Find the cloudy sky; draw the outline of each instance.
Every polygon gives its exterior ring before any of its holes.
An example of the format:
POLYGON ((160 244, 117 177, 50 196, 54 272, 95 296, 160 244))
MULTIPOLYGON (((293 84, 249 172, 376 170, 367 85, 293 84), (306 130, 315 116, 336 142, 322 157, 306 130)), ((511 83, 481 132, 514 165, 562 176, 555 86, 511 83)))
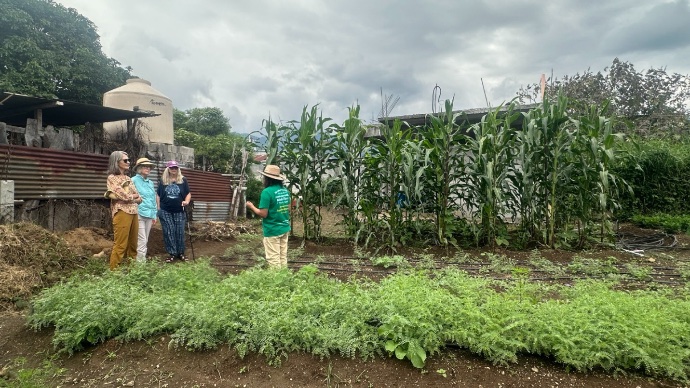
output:
POLYGON ((319 104, 324 115, 342 124, 351 105, 361 104, 361 117, 368 121, 378 117, 382 107, 381 88, 385 96, 400 98, 391 115, 431 113, 433 86, 441 86, 441 100, 455 97, 455 109, 486 107, 488 101, 493 107, 514 97, 520 86, 538 82, 542 73, 559 78, 588 70, 602 71, 616 58, 632 63, 637 71, 663 67, 670 73, 690 74, 690 0, 493 0, 489 1, 435 0, 146 0, 55 0, 89 18, 97 27, 105 54, 132 68, 134 75, 149 80, 153 87, 172 99, 175 108, 218 107, 226 114, 235 132, 249 132, 261 128, 262 120, 270 116, 278 122, 299 119, 303 106, 319 104))

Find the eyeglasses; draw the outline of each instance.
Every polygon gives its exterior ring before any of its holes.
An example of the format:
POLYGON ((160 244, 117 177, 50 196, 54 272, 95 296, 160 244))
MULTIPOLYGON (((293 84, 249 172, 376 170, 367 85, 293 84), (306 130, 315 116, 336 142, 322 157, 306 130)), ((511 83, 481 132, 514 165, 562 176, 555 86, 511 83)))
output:
POLYGON ((128 159, 121 159, 122 162, 126 163, 130 163, 130 160, 128 159))

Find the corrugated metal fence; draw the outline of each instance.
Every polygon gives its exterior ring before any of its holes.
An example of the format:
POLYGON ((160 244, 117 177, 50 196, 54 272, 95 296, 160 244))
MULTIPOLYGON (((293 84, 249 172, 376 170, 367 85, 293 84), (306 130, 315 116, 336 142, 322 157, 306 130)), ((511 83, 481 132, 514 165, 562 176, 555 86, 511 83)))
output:
MULTIPOLYGON (((102 200, 107 177, 108 155, 92 154, 32 147, 0 144, 0 179, 15 181, 15 191, 14 195, 16 200, 87 199, 102 200)), ((183 168, 182 173, 188 180, 194 204, 193 217, 195 221, 204 221, 208 220, 221 221, 227 220, 232 199, 232 190, 230 178, 221 174, 183 168)), ((163 171, 163 163, 159 163, 159 167, 151 172, 150 178, 157 182, 159 174, 163 171)))

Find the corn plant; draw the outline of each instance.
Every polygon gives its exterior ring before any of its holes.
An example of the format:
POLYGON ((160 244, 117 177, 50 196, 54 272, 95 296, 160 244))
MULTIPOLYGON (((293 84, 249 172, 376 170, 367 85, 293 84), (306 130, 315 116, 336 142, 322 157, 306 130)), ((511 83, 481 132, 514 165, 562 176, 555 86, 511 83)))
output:
POLYGON ((335 204, 345 209, 344 222, 347 234, 352 237, 359 228, 360 222, 357 216, 360 205, 360 191, 362 172, 362 160, 367 143, 364 137, 366 130, 359 116, 360 106, 349 108, 349 117, 342 126, 335 127, 335 151, 336 165, 335 170, 341 186, 340 196, 336 199, 335 204))
POLYGON ((568 215, 565 211, 565 199, 575 190, 573 176, 575 172, 570 162, 572 138, 572 125, 567 113, 567 99, 561 96, 555 104, 545 100, 541 107, 524 114, 523 131, 517 135, 518 157, 520 168, 516 169, 513 181, 518 193, 526 193, 525 197, 520 194, 518 207, 524 230, 531 231, 536 234, 540 233, 542 242, 552 248, 556 246, 556 229, 566 222, 568 215))
POLYGON ((279 148, 279 135, 278 126, 274 123, 270 117, 268 119, 263 121, 262 123, 264 131, 266 132, 267 138, 265 145, 266 155, 267 153, 266 165, 275 164, 276 158, 278 154, 279 148))
POLYGON ((412 158, 404 158, 405 154, 410 152, 411 132, 409 128, 402 128, 403 124, 400 120, 396 120, 392 127, 385 125, 381 127, 382 138, 373 138, 365 153, 362 192, 361 213, 364 220, 355 237, 356 242, 362 234, 366 235, 365 246, 373 236, 377 235, 386 246, 393 248, 399 245, 400 235, 404 229, 403 222, 403 211, 398 204, 402 187, 401 171, 405 160, 409 160, 412 158))
POLYGON ((511 194, 508 177, 512 172, 515 166, 513 144, 516 134, 511 124, 519 117, 513 111, 513 104, 506 109, 502 106, 492 110, 482 118, 481 122, 469 128, 475 134, 468 142, 468 160, 466 164, 467 180, 466 187, 468 200, 466 206, 473 219, 478 220, 482 237, 478 232, 475 236, 475 240, 478 244, 483 236, 492 249, 497 245, 508 245, 505 226, 501 218, 505 211, 505 205, 511 194))
POLYGON ((622 139, 622 135, 613 132, 614 120, 602 114, 608 110, 606 103, 599 107, 591 106, 587 116, 581 116, 577 120, 573 120, 577 128, 573 163, 579 172, 576 176, 577 185, 580 189, 576 198, 575 214, 579 222, 584 226, 584 230, 580 233, 580 242, 590 233, 589 229, 596 220, 593 216, 598 215, 600 242, 604 242, 605 237, 612 235, 612 225, 609 219, 612 212, 619 207, 617 197, 619 186, 627 187, 627 184, 613 173, 611 168, 615 161, 616 144, 622 139))
POLYGON ((455 242, 452 237, 453 231, 451 227, 454 216, 453 212, 458 209, 458 203, 463 196, 463 190, 461 184, 463 173, 465 152, 463 150, 463 146, 469 138, 463 133, 461 125, 456 124, 460 114, 453 112, 453 101, 445 100, 445 113, 439 116, 433 115, 429 116, 430 126, 423 131, 423 145, 427 150, 429 167, 426 174, 427 184, 431 190, 429 191, 433 200, 433 209, 436 220, 436 237, 438 242, 444 246, 455 242))
POLYGON ((298 126, 296 121, 291 121, 288 125, 281 128, 283 132, 283 147, 280 152, 280 156, 285 166, 284 170, 289 182, 289 187, 292 191, 297 193, 297 201, 300 206, 305 239, 321 239, 321 209, 327 201, 327 197, 334 180, 328 173, 332 168, 331 164, 334 151, 334 138, 330 132, 333 128, 326 124, 331 120, 317 113, 318 106, 313 106, 310 110, 305 106, 298 126))

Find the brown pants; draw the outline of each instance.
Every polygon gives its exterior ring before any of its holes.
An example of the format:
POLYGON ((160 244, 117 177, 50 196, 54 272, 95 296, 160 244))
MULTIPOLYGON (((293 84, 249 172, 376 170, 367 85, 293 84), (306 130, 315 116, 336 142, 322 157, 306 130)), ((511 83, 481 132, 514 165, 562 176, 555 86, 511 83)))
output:
POLYGON ((113 270, 117 268, 124 258, 135 258, 137 254, 138 228, 138 214, 129 214, 119 210, 113 217, 114 245, 110 257, 110 269, 113 270))

